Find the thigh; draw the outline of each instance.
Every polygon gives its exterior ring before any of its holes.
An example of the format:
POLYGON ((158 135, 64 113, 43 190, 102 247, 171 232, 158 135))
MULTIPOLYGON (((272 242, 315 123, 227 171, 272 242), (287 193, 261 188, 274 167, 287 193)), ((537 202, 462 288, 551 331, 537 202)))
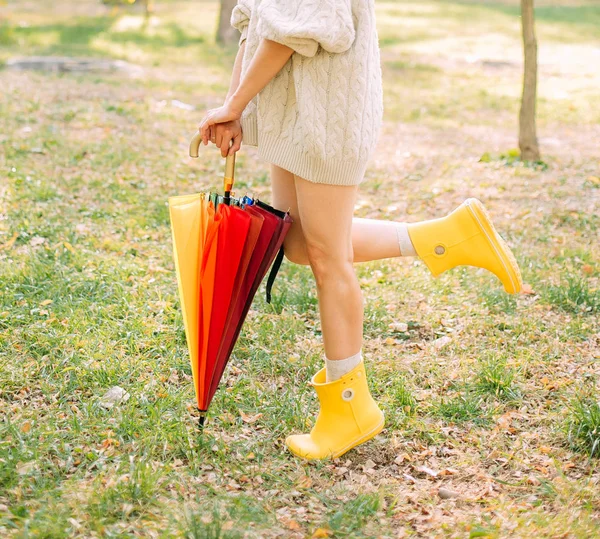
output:
POLYGON ((294 175, 299 216, 302 222, 302 227, 306 244, 308 251, 316 252, 328 258, 346 259, 353 260, 352 239, 352 222, 358 186, 346 186, 325 184, 312 182, 294 175))
POLYGON ((277 209, 284 211, 289 211, 293 219, 298 216, 297 201, 294 180, 294 175, 290 172, 271 163, 270 168, 271 183, 272 199, 272 205, 277 209))
POLYGON ((301 220, 298 209, 294 175, 290 172, 278 166, 271 164, 271 177, 272 205, 277 209, 284 211, 289 211, 293 222, 285 238, 284 245, 284 251, 288 259, 294 263, 307 265, 308 261, 301 220))

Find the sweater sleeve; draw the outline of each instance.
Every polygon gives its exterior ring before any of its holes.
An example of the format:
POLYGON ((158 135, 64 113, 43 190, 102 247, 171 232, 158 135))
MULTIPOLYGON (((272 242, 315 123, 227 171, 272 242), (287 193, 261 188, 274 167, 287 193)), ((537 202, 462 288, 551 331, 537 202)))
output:
POLYGON ((350 0, 261 0, 257 7, 257 33, 260 37, 281 43, 293 49, 300 54, 309 57, 314 56, 320 46, 328 52, 341 53, 349 49, 353 44, 355 37, 355 31, 350 0))
POLYGON ((239 45, 241 45, 247 36, 249 22, 253 6, 253 0, 238 0, 238 2, 232 11, 230 21, 231 25, 242 33, 239 40, 239 45))

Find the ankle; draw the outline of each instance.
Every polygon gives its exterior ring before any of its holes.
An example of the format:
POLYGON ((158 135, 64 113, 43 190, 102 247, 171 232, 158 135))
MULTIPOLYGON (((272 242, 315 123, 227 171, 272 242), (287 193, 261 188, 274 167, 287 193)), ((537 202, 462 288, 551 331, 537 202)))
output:
POLYGON ((326 369, 326 382, 332 382, 340 378, 351 371, 357 366, 359 365, 362 360, 362 349, 359 352, 347 358, 339 360, 330 360, 325 357, 326 369))
POLYGON ((417 253, 412 242, 409 234, 408 227, 407 223, 401 222, 396 222, 396 231, 397 235, 400 254, 399 256, 417 256, 417 253))

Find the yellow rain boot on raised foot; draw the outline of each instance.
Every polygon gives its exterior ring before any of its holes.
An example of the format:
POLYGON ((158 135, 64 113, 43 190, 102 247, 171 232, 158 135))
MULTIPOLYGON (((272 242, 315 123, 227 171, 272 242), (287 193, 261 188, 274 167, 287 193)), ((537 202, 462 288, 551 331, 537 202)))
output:
POLYGON ((434 276, 459 265, 467 265, 484 268, 492 272, 500 279, 506 292, 514 294, 522 290, 522 279, 519 267, 512 252, 497 232, 488 213, 482 203, 477 198, 469 198, 446 217, 407 225, 408 233, 418 256, 422 259, 434 276))
POLYGON ((384 415, 373 399, 369 391, 363 359, 354 369, 335 381, 326 382, 326 368, 321 369, 313 376, 309 384, 315 388, 320 404, 320 409, 315 423, 310 434, 291 435, 286 438, 286 445, 295 455, 308 459, 336 458, 358 445, 372 438, 384 428, 384 415))

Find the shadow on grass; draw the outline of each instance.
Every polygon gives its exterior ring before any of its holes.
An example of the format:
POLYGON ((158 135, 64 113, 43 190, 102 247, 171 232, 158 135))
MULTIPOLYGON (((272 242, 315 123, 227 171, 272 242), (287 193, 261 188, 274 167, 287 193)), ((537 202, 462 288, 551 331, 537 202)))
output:
POLYGON ((103 17, 82 17, 71 20, 67 23, 61 23, 33 26, 11 26, 4 24, 0 30, 0 44, 18 46, 23 45, 27 48, 33 48, 37 54, 45 55, 58 53, 67 55, 82 54, 93 56, 106 53, 94 46, 94 42, 100 35, 110 42, 122 45, 135 45, 154 52, 159 52, 166 47, 181 48, 205 43, 205 36, 187 31, 175 22, 168 22, 162 23, 157 31, 149 32, 147 25, 142 25, 138 28, 121 31, 112 30, 119 19, 119 16, 105 16, 103 17))

